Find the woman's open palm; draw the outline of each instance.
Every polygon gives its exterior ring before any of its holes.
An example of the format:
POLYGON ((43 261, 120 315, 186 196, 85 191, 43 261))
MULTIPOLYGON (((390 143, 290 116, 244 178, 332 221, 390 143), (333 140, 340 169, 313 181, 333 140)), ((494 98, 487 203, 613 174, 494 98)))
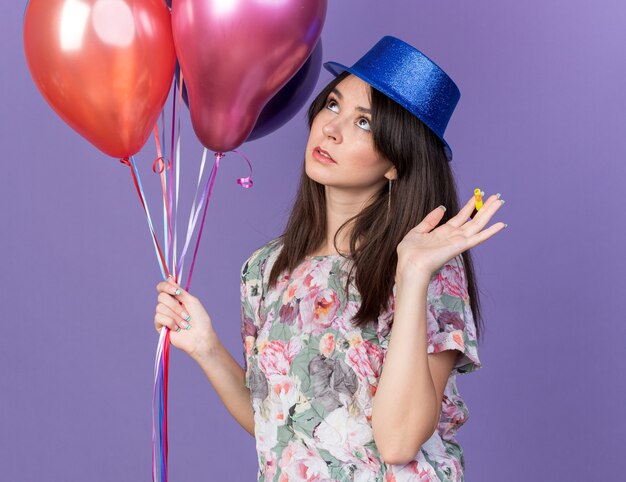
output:
POLYGON ((498 222, 484 230, 486 225, 496 212, 505 202, 499 198, 499 194, 490 196, 474 217, 470 218, 475 206, 473 196, 458 213, 443 225, 438 226, 445 211, 439 207, 432 211, 414 228, 405 236, 398 246, 398 270, 402 275, 421 274, 430 275, 454 257, 483 242, 506 227, 506 223, 498 222))

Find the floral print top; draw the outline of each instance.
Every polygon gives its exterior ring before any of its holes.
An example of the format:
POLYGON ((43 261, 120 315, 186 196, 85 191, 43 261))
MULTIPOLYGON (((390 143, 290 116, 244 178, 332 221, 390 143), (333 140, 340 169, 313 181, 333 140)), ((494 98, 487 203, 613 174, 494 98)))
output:
POLYGON ((451 349, 460 351, 444 391, 441 416, 437 430, 423 445, 414 460, 405 465, 390 465, 383 462, 373 438, 371 424, 372 404, 388 346, 395 294, 391 297, 389 309, 364 328, 353 327, 351 320, 360 303, 360 295, 352 283, 346 296, 345 288, 350 260, 338 254, 306 257, 291 274, 282 272, 274 289, 268 289, 269 274, 282 246, 281 240, 274 240, 254 252, 241 269, 242 331, 247 386, 251 391, 259 467, 257 480, 266 482, 326 481, 462 481, 464 468, 463 452, 454 435, 468 418, 468 410, 457 389, 456 374, 472 372, 481 366, 477 353, 476 329, 470 308, 462 257, 455 258, 434 273, 428 288, 427 307, 428 354, 451 349))

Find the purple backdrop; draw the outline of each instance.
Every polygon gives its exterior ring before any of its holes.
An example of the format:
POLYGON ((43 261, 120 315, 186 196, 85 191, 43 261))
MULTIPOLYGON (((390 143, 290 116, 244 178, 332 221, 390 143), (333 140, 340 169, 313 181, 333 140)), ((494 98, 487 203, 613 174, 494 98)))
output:
MULTIPOLYGON (((433 57, 458 83, 463 95, 445 135, 455 152, 453 166, 463 198, 479 185, 488 194, 500 191, 508 202, 496 218, 509 222, 509 229, 475 250, 487 329, 479 352, 485 367, 477 373, 459 377, 459 386, 470 408, 470 420, 459 432, 466 456, 468 482, 547 480, 574 481, 616 480, 623 448, 625 381, 618 365, 626 334, 624 308, 624 213, 615 209, 623 200, 625 143, 626 5, 623 1, 529 0, 524 2, 331 0, 324 34, 324 59, 351 63, 384 34, 400 36, 433 57)), ((97 151, 62 122, 47 105, 30 78, 22 50, 23 1, 5 2, 0 29, 3 162, 0 195, 3 262, 0 295, 3 327, 0 348, 0 479, 8 481, 150 481, 152 367, 157 338, 152 323, 159 272, 147 228, 127 167, 97 151)), ((246 174, 246 165, 232 154, 226 157, 218 178, 191 290, 204 301, 227 348, 240 360, 238 269, 253 249, 280 233, 291 205, 307 135, 302 113, 280 130, 242 148, 255 164, 255 188, 245 191, 234 180, 246 174)), ((171 353, 170 415, 170 475, 172 481, 212 480, 225 481, 254 480, 256 469, 254 440, 233 421, 196 365, 179 352, 171 353)), ((183 145, 185 182, 190 185, 202 152, 185 115, 183 145)), ((158 179, 148 169, 155 150, 150 143, 139 158, 155 218, 160 218, 158 179)), ((331 77, 322 72, 318 88, 331 77)))

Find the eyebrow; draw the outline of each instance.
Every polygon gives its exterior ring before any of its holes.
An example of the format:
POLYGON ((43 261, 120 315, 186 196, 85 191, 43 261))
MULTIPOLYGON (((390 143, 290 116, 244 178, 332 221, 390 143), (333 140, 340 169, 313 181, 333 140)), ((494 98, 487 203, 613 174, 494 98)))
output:
MULTIPOLYGON (((365 113, 371 114, 371 110, 367 108, 365 108, 361 106, 357 106, 355 110, 360 112, 365 113)), ((343 101, 343 96, 340 91, 336 88, 333 88, 332 93, 336 94, 339 99, 343 101)))

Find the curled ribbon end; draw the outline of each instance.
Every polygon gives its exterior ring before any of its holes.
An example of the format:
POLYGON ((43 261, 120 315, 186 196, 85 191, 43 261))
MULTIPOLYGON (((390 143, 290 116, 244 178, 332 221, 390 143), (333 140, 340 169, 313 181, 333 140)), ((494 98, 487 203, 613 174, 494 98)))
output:
POLYGON ((237 183, 244 188, 248 189, 253 187, 252 174, 253 174, 252 167, 252 166, 249 160, 245 155, 240 152, 236 150, 233 150, 234 153, 238 154, 241 158, 245 160, 249 167, 250 171, 250 176, 242 178, 237 179, 237 183))
POLYGON ((167 160, 162 157, 158 157, 154 162, 152 168, 153 172, 157 174, 162 174, 164 170, 170 170, 171 166, 171 164, 169 160, 167 160))
POLYGON ((251 178, 249 177, 245 177, 247 178, 241 178, 237 179, 237 183, 244 188, 248 189, 253 187, 253 182, 251 178))
POLYGON ((130 167, 131 165, 131 164, 128 158, 122 158, 121 160, 120 158, 120 163, 124 164, 125 165, 130 167))

